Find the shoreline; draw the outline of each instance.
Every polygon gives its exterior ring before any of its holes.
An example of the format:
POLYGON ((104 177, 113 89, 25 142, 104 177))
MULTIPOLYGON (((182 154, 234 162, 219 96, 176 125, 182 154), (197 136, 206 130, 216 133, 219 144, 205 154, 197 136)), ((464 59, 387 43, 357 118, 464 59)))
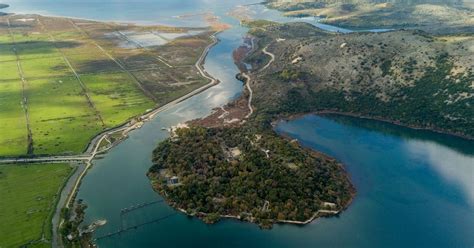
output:
MULTIPOLYGON (((220 221, 220 219, 225 219, 236 220, 244 222, 248 222, 250 224, 256 224, 262 229, 271 229, 274 224, 290 224, 303 226, 309 224, 318 219, 322 217, 331 217, 336 216, 340 214, 350 206, 355 198, 356 192, 355 188, 352 189, 351 196, 350 200, 341 208, 337 210, 320 209, 313 214, 309 219, 302 221, 292 220, 288 220, 272 219, 272 225, 268 228, 262 227, 260 224, 256 223, 253 217, 249 217, 245 218, 239 215, 230 215, 232 214, 219 215, 219 220, 212 222, 208 222, 202 218, 210 214, 210 213, 199 212, 197 213, 190 213, 182 208, 178 207, 176 203, 169 200, 166 196, 167 195, 165 191, 162 192, 154 187, 152 184, 152 189, 156 192, 161 195, 167 204, 175 210, 180 212, 184 214, 189 217, 196 217, 200 220, 207 224, 214 224, 220 221)), ((339 164, 342 168, 347 176, 349 175, 340 162, 339 164)), ((310 149, 306 148, 302 147, 305 149, 310 149)), ((311 148, 310 150, 314 152, 311 148)))
MULTIPOLYGON (((468 140, 474 141, 474 137, 466 134, 454 132, 435 127, 426 127, 407 124, 397 121, 391 120, 388 118, 366 115, 358 113, 346 112, 334 110, 326 109, 327 110, 311 111, 313 112, 290 114, 282 114, 281 116, 277 116, 271 121, 272 125, 276 122, 287 119, 290 120, 302 116, 309 114, 333 114, 347 116, 364 119, 384 122, 399 126, 416 130, 428 131, 440 134, 448 135, 468 140)), ((255 72, 251 72, 251 74, 255 73, 259 73, 267 68, 271 63, 274 58, 273 54, 266 51, 267 46, 262 49, 263 53, 270 56, 272 60, 267 64, 259 70, 255 72)), ((241 71, 241 74, 247 75, 246 72, 241 71)), ((235 60, 233 61, 237 64, 240 62, 235 60)), ((255 45, 255 50, 260 48, 255 45)))
POLYGON ((467 135, 436 128, 425 127, 413 125, 405 124, 401 122, 391 120, 387 118, 365 115, 357 113, 339 111, 335 110, 319 110, 321 111, 316 111, 304 113, 292 114, 285 116, 279 117, 272 121, 272 125, 280 121, 289 121, 294 120, 300 117, 313 114, 316 115, 337 115, 350 117, 382 122, 387 123, 401 127, 407 128, 413 130, 426 131, 438 134, 447 135, 454 137, 459 138, 470 141, 474 141, 474 137, 467 135))
MULTIPOLYGON (((188 28, 192 29, 199 28, 206 28, 206 26, 180 26, 171 24, 155 22, 136 21, 126 20, 121 20, 105 19, 103 20, 99 19, 85 18, 74 16, 58 15, 47 13, 49 12, 35 11, 30 12, 28 11, 24 12, 20 11, 21 12, 4 12, 5 14, 10 15, 36 15, 52 17, 57 18, 66 18, 76 20, 107 23, 115 23, 123 25, 128 25, 151 26, 165 26, 179 28, 188 28)), ((172 16, 169 18, 179 19, 172 16)), ((8 6, 4 8, 11 7, 8 6)))

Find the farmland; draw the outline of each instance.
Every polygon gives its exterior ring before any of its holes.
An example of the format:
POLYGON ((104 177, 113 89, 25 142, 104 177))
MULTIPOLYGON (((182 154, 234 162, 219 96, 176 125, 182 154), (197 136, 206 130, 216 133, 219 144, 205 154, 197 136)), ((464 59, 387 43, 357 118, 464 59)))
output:
POLYGON ((160 26, 150 26, 144 27, 128 24, 107 23, 65 18, 47 17, 36 15, 8 15, 0 17, 0 124, 0 157, 79 154, 85 150, 89 141, 101 131, 120 125, 154 108, 159 107, 208 83, 208 80, 200 75, 195 65, 205 48, 214 41, 210 37, 213 32, 212 28, 191 29, 160 26))
POLYGON ((64 164, 31 164, 22 166, 14 165, 4 166, 0 167, 0 194, 2 199, 0 202, 0 247, 19 247, 23 245, 30 244, 34 247, 48 247, 51 236, 51 224, 50 218, 55 205, 57 195, 63 183, 68 177, 72 171, 72 167, 64 164))

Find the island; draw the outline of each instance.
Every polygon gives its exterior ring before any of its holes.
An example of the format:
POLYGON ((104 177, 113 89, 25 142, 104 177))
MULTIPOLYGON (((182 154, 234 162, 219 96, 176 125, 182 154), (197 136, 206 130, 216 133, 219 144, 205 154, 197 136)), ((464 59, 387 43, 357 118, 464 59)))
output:
POLYGON ((307 224, 319 216, 338 214, 347 207, 356 193, 341 164, 322 153, 306 149, 297 142, 278 135, 273 131, 274 122, 307 113, 340 114, 380 120, 419 129, 424 129, 451 134, 470 139, 474 138, 474 96, 473 51, 474 37, 469 34, 437 36, 421 31, 397 31, 378 33, 330 33, 305 23, 280 24, 267 21, 247 21, 242 23, 251 28, 245 45, 235 51, 234 57, 242 72, 237 77, 245 83, 245 90, 240 98, 214 111, 211 115, 173 128, 171 137, 158 145, 153 154, 153 165, 148 174, 154 187, 172 206, 189 215, 199 217, 207 223, 213 223, 222 218, 233 218, 256 223, 267 229, 275 223, 307 224))

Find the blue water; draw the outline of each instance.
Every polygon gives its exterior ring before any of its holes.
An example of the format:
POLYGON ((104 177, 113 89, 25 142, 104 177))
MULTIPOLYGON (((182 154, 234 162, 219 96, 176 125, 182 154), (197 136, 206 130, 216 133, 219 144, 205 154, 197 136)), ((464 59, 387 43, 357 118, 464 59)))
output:
MULTIPOLYGON (((220 84, 160 114, 152 121, 145 124, 142 128, 131 133, 129 138, 109 152, 104 158, 96 160, 82 183, 77 196, 90 206, 86 211, 86 224, 98 219, 107 219, 108 223, 97 231, 96 238, 118 229, 122 225, 126 227, 148 222, 172 214, 169 218, 137 228, 117 236, 97 240, 100 247, 318 247, 474 247, 474 185, 474 143, 447 136, 402 128, 380 122, 359 120, 346 117, 319 117, 311 115, 289 122, 281 122, 275 130, 297 138, 303 145, 325 152, 343 162, 357 190, 357 195, 352 205, 338 217, 321 219, 303 227, 288 225, 277 225, 271 230, 260 230, 256 225, 228 220, 212 225, 207 225, 194 218, 189 218, 164 204, 155 204, 120 217, 120 209, 162 198, 151 189, 146 173, 151 164, 151 152, 158 142, 169 136, 162 128, 209 114, 214 107, 220 106, 239 96, 242 90, 242 84, 234 78, 238 71, 232 60, 232 51, 240 45, 247 30, 225 14, 239 4, 252 3, 257 1, 205 0, 145 0, 129 1, 107 0, 103 1, 51 0, 10 0, 8 12, 35 13, 148 24, 158 23, 182 26, 201 26, 206 24, 198 17, 179 19, 174 16, 209 11, 217 15, 224 21, 233 25, 231 29, 219 34, 220 43, 212 49, 206 59, 205 68, 212 75, 220 80, 220 84)), ((303 20, 332 31, 347 32, 351 31, 319 24, 316 18, 297 19, 281 17, 279 13, 260 6, 252 6, 252 15, 282 22, 303 20)))
POLYGON ((343 162, 357 189, 356 199, 346 212, 337 220, 329 219, 326 227, 339 234, 332 233, 315 243, 330 244, 334 241, 344 246, 363 247, 474 247, 474 237, 471 233, 474 229, 474 142, 428 132, 412 130, 376 121, 362 120, 349 117, 309 115, 289 122, 280 122, 277 126, 276 130, 299 140, 304 146, 324 152, 343 162))

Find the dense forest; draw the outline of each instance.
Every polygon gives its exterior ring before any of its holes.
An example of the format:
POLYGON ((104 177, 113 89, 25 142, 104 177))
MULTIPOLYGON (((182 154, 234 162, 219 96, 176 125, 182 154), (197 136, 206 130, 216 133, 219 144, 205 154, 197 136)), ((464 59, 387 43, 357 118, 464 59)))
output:
POLYGON ((237 128, 211 128, 195 127, 177 130, 174 137, 163 142, 154 150, 154 165, 150 170, 149 174, 154 186, 173 206, 185 210, 188 214, 202 217, 207 223, 213 223, 223 216, 229 216, 257 223, 262 227, 268 227, 280 220, 305 221, 312 218, 320 209, 333 210, 340 210, 346 207, 350 201, 354 191, 341 165, 336 161, 322 154, 303 149, 297 143, 282 138, 270 131, 262 131, 250 125, 237 128), (324 203, 334 203, 329 209, 324 203), (178 181, 170 182, 170 178, 178 178, 178 181))

